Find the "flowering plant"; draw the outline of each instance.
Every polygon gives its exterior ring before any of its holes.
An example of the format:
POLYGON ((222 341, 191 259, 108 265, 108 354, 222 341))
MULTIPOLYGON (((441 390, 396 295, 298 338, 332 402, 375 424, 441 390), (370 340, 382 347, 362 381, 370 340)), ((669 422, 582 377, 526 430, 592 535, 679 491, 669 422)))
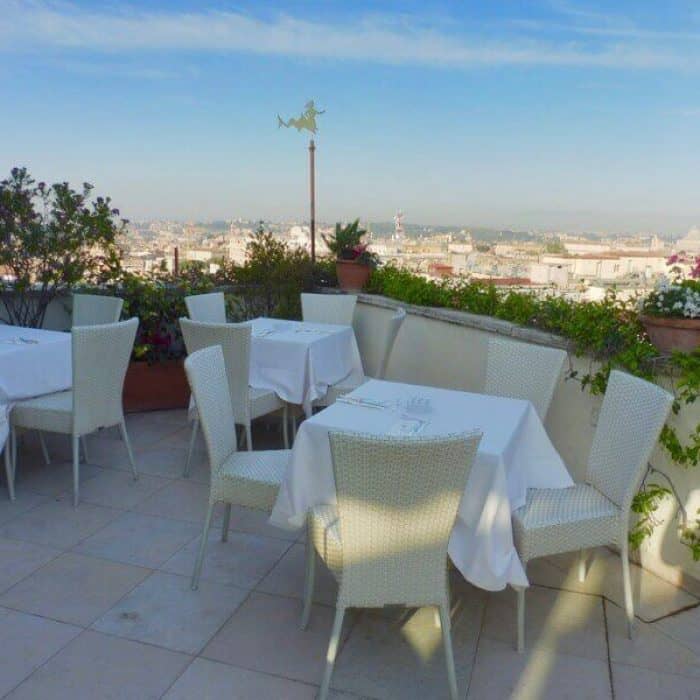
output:
POLYGON ((693 279, 700 279, 700 255, 689 255, 682 250, 681 252, 674 254, 667 259, 667 263, 671 268, 671 272, 675 280, 682 278, 684 265, 688 271, 689 277, 693 279))
POLYGON ((648 315, 665 317, 695 319, 700 317, 700 256, 689 256, 682 252, 670 257, 666 262, 670 267, 671 277, 661 276, 654 290, 640 301, 640 311, 648 315), (684 268, 691 278, 683 279, 684 268))
POLYGON ((677 283, 673 283, 666 278, 661 279, 654 290, 642 300, 641 311, 647 315, 680 318, 696 319, 700 317, 700 282, 693 280, 687 280, 677 283))
POLYGON ((334 236, 323 236, 324 241, 328 247, 331 253, 335 255, 338 260, 345 260, 373 266, 377 265, 377 255, 368 250, 368 244, 363 242, 362 238, 367 232, 359 227, 359 218, 344 226, 336 222, 334 236))

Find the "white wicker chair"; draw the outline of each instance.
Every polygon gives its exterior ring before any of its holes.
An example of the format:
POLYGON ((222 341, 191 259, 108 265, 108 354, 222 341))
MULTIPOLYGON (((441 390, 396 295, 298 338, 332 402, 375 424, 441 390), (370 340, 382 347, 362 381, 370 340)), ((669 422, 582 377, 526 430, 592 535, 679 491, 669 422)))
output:
MULTIPOLYGON (((222 347, 224 354, 228 388, 233 406, 235 421, 230 424, 234 430, 234 423, 244 427, 247 447, 249 451, 253 450, 251 424, 252 420, 276 411, 282 411, 282 428, 285 449, 289 447, 287 404, 272 391, 249 387, 251 339, 251 326, 247 323, 237 324, 201 323, 181 317, 180 323, 186 347, 189 354, 206 347, 217 345, 222 347)), ((184 473, 185 477, 189 476, 190 465, 199 426, 199 417, 195 399, 190 408, 190 416, 193 421, 192 434, 184 473)))
MULTIPOLYGON (((76 508, 79 500, 79 438, 102 428, 119 426, 135 480, 138 476, 125 423, 122 404, 123 384, 139 321, 133 318, 128 321, 110 324, 76 327, 72 328, 72 366, 73 386, 72 390, 50 394, 19 402, 13 408, 11 416, 13 446, 16 445, 16 428, 25 428, 72 435, 73 481, 73 500, 76 508)), ((15 453, 13 463, 13 479, 16 469, 17 459, 15 453)))
MULTIPOLYGON (((607 545, 619 547, 622 567, 625 605, 629 634, 631 638, 634 613, 628 555, 628 531, 630 505, 644 474, 650 457, 670 410, 673 399, 670 394, 653 384, 619 371, 612 371, 610 377, 589 456, 586 482, 563 489, 532 489, 528 491, 526 504, 513 513, 514 542, 524 567, 533 558, 580 550, 579 580, 585 579, 585 549, 607 545)), ((524 645, 525 588, 517 588, 518 601, 517 624, 517 649, 522 652, 524 645)))
POLYGON ((218 323, 222 324, 227 322, 224 293, 219 292, 205 294, 195 295, 185 297, 185 302, 190 320, 207 323, 218 323))
POLYGON ((567 355, 563 350, 498 338, 491 338, 488 344, 487 370, 484 393, 491 395, 531 400, 541 420, 545 419, 567 355))
POLYGON ((123 299, 115 297, 101 295, 83 294, 74 294, 72 298, 72 327, 81 326, 98 325, 112 323, 116 323, 120 318, 123 305, 123 299))
MULTIPOLYGON (((386 320, 382 329, 382 335, 379 341, 380 347, 380 359, 375 379, 384 379, 386 370, 397 336, 406 317, 406 311, 402 308, 397 308, 394 314, 386 320)), ((368 377, 364 376, 355 380, 346 379, 329 387, 326 395, 314 402, 314 407, 324 407, 333 404, 337 398, 352 391, 367 381, 368 377)))
POLYGON ((227 540, 232 504, 268 511, 272 509, 289 461, 290 450, 246 452, 237 452, 234 424, 234 411, 228 385, 224 354, 220 346, 211 346, 190 354, 185 362, 186 373, 197 404, 208 451, 211 473, 209 504, 204 523, 199 550, 191 583, 193 591, 198 587, 214 506, 219 502, 227 504, 222 529, 222 542, 227 540))
MULTIPOLYGON (((104 295, 80 294, 73 294, 72 299, 72 327, 106 324, 119 322, 123 306, 123 299, 104 295)), ((43 456, 46 464, 50 464, 50 457, 43 433, 39 430, 38 435, 43 456)), ((83 439, 83 449, 87 460, 87 450, 85 440, 83 439)))
POLYGON ((336 612, 319 699, 326 700, 346 608, 403 605, 410 607, 437 606, 439 610, 451 698, 457 700, 457 689, 450 631, 450 603, 447 563, 448 541, 481 436, 479 432, 436 438, 398 438, 331 432, 329 436, 336 484, 337 506, 321 505, 310 510, 307 520, 307 556, 302 629, 308 625, 312 603, 316 553, 323 559, 339 583, 336 612))
POLYGON ((323 294, 301 293, 302 316, 304 321, 316 323, 325 323, 352 326, 357 299, 357 295, 343 294, 323 294))

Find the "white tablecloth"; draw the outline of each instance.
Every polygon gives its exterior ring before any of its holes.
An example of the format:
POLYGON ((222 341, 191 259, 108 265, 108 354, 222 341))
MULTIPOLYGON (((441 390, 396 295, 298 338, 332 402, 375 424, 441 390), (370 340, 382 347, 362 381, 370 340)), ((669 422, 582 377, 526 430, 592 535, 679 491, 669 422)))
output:
POLYGON ((0 324, 0 451, 7 440, 9 415, 12 405, 15 401, 53 392, 69 389, 72 385, 71 334, 67 333, 17 327, 0 324))
POLYGON ((304 523, 307 510, 314 505, 335 503, 335 487, 328 435, 329 430, 347 430, 382 435, 395 433, 400 424, 405 425, 406 400, 416 396, 424 397, 430 402, 426 410, 410 414, 425 422, 419 434, 429 436, 453 433, 478 428, 483 432, 478 454, 469 477, 449 545, 449 556, 468 581, 487 590, 500 590, 509 584, 527 586, 528 582, 512 540, 511 512, 524 504, 527 488, 562 488, 572 485, 572 479, 550 440, 533 406, 527 401, 374 380, 370 380, 348 396, 393 402, 399 401, 403 408, 378 409, 338 402, 307 420, 300 427, 292 453, 291 462, 270 519, 273 524, 290 529, 300 528, 304 523))
POLYGON ((325 395, 329 385, 334 384, 351 376, 362 376, 362 365, 354 332, 351 326, 312 323, 264 318, 252 320, 252 334, 250 386, 273 391, 282 399, 290 403, 302 405, 307 415, 311 416, 311 406, 313 401, 325 395))

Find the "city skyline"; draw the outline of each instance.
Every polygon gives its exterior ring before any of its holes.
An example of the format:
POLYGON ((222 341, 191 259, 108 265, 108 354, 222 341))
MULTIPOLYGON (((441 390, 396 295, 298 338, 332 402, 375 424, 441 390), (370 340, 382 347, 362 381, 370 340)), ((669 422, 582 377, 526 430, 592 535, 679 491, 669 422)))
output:
POLYGON ((308 98, 327 111, 319 120, 317 171, 318 219, 388 220, 400 207, 411 211, 410 221, 441 225, 615 233, 654 231, 680 236, 700 220, 700 209, 694 187, 700 153, 700 102, 695 88, 700 70, 700 10, 687 3, 617 3, 613 12, 596 2, 481 3, 457 8, 442 3, 384 3, 380 14, 371 3, 269 3, 263 10, 253 3, 157 1, 145 9, 130 3, 0 0, 0 51, 4 52, 0 85, 15 107, 0 114, 0 177, 15 165, 26 165, 37 179, 93 183, 97 194, 109 194, 127 219, 307 219, 307 138, 277 128, 276 115, 296 115, 308 98))

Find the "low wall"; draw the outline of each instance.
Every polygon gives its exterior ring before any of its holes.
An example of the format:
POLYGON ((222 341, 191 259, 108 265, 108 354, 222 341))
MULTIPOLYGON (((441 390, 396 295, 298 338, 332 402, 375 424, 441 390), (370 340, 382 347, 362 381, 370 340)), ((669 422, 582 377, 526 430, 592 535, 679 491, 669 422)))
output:
MULTIPOLYGON (((360 295, 354 324, 367 374, 374 375, 379 361, 379 349, 375 341, 382 321, 399 305, 409 312, 397 339, 387 370, 386 379, 480 392, 485 380, 488 339, 495 333, 521 341, 567 348, 567 342, 559 337, 492 318, 455 311, 407 305, 373 295, 360 295)), ((575 380, 566 380, 562 375, 544 426, 575 480, 584 480, 588 455, 602 398, 593 396, 575 380)), ((690 551, 678 541, 675 503, 668 497, 658 513, 663 522, 643 545, 639 553, 642 565, 675 584, 700 595, 700 562, 693 562, 690 551)), ((700 505, 700 467, 681 468, 670 460, 662 447, 658 446, 652 457, 651 464, 670 476, 692 521, 700 505)), ((700 422, 700 405, 687 407, 674 421, 682 438, 700 422)), ((590 360, 569 355, 570 366, 582 374, 589 372, 590 360)), ((664 482, 655 475, 653 481, 664 482)))

